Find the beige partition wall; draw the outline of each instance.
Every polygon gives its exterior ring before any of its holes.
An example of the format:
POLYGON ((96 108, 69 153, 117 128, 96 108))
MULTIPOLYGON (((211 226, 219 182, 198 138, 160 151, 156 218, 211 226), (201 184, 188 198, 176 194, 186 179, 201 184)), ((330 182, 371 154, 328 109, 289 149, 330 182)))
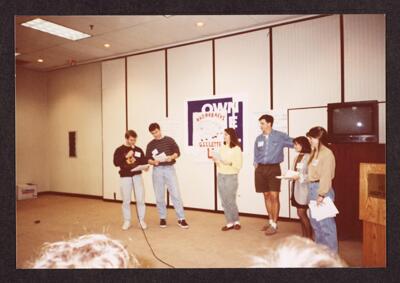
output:
POLYGON ((50 183, 51 190, 60 192, 100 196, 102 195, 102 172, 101 97, 101 63, 95 63, 48 72, 48 95, 49 147, 50 183), (76 131, 76 157, 69 157, 68 131, 76 131))
POLYGON ((345 15, 343 20, 344 22, 344 47, 345 101, 374 100, 385 101, 385 15, 345 15))
POLYGON ((324 106, 328 103, 340 102, 340 31, 339 16, 335 15, 279 27, 273 29, 273 74, 274 96, 274 108, 296 108, 301 107, 324 106))
MULTIPOLYGON (((345 102, 365 100, 373 100, 386 101, 385 52, 385 15, 380 14, 376 15, 344 15, 344 56, 345 102)), ((380 114, 379 121, 379 143, 386 143, 385 129, 386 127, 385 112, 386 103, 379 103, 379 110, 380 114)))
POLYGON ((172 136, 180 147, 182 155, 177 161, 176 168, 180 186, 180 190, 184 205, 187 207, 207 209, 214 209, 214 168, 212 162, 197 162, 194 156, 188 153, 186 149, 187 143, 186 126, 187 116, 185 105, 185 101, 199 99, 212 98, 213 87, 212 60, 212 47, 211 40, 207 42, 169 49, 168 54, 168 127, 172 136))
MULTIPOLYGON (((140 55, 132 56, 127 58, 127 88, 128 92, 127 101, 127 106, 128 128, 136 131, 138 135, 137 144, 145 153, 147 144, 153 139, 148 130, 149 123, 158 122, 162 128, 165 119, 166 109, 165 86, 165 58, 164 51, 159 51, 140 55)), ((143 176, 145 188, 145 197, 146 203, 155 203, 155 198, 151 178, 152 168, 147 172, 142 172, 143 176)))
POLYGON ((16 120, 15 128, 16 138, 15 142, 16 156, 16 184, 33 183, 37 185, 38 192, 51 190, 49 183, 50 178, 49 176, 48 125, 47 83, 47 73, 29 70, 21 67, 16 67, 16 101, 15 108, 16 120))
MULTIPOLYGON (((255 137, 259 134, 258 121, 258 113, 262 113, 270 109, 269 56, 269 44, 268 29, 259 31, 215 40, 215 71, 216 97, 234 96, 232 97, 243 98, 245 115, 244 120, 243 167, 239 175, 239 186, 237 202, 238 202, 239 211, 245 213, 266 214, 263 196, 255 192, 254 179, 253 154, 254 152, 253 148, 255 137)), ((287 209, 281 209, 281 216, 288 216, 287 209)), ((220 199, 218 198, 218 209, 222 210, 220 199)))
POLYGON ((116 199, 121 200, 119 180, 118 167, 113 166, 113 154, 116 148, 124 143, 124 135, 126 126, 125 103, 125 59, 117 59, 115 60, 102 62, 102 123, 103 127, 102 131, 103 145, 103 199, 116 199))

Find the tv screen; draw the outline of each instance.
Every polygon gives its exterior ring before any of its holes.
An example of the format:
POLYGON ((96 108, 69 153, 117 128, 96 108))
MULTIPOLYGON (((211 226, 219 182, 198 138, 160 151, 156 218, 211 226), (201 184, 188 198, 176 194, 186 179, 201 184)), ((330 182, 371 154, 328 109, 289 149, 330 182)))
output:
POLYGON ((350 107, 346 107, 333 109, 333 133, 338 134, 369 134, 373 133, 373 110, 371 106, 352 106, 350 107))
POLYGON ((335 103, 328 104, 328 134, 330 142, 337 143, 370 142, 378 142, 378 101, 357 101, 359 102, 335 103))

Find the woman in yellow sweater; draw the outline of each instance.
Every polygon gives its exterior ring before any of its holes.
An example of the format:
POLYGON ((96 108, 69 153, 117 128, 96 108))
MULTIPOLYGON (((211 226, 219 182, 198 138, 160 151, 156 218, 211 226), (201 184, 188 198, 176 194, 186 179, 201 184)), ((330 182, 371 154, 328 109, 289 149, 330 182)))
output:
POLYGON ((224 130, 224 144, 217 153, 213 155, 213 160, 217 166, 217 181, 218 191, 220 195, 225 216, 227 223, 221 230, 226 231, 233 229, 239 230, 241 228, 239 220, 239 214, 236 202, 236 196, 238 188, 238 174, 242 166, 242 151, 235 130, 232 128, 228 128, 224 130))

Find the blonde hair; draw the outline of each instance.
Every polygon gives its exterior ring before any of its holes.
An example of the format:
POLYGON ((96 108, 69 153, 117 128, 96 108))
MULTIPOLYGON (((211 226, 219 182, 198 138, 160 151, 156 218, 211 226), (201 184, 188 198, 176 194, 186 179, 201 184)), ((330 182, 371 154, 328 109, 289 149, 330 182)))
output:
POLYGON ((256 256, 252 257, 253 261, 253 267, 278 267, 276 268, 285 267, 293 268, 300 267, 317 267, 321 268, 332 267, 347 267, 347 265, 339 256, 324 245, 317 244, 310 239, 294 235, 292 235, 278 241, 274 244, 270 253, 268 253, 264 256, 256 256))
POLYGON ((45 243, 41 250, 41 254, 37 260, 32 265, 33 268, 46 268, 50 269, 67 268, 127 268, 130 262, 135 267, 140 266, 135 256, 131 257, 121 242, 114 240, 103 234, 88 234, 66 241, 62 241, 51 243, 45 243))

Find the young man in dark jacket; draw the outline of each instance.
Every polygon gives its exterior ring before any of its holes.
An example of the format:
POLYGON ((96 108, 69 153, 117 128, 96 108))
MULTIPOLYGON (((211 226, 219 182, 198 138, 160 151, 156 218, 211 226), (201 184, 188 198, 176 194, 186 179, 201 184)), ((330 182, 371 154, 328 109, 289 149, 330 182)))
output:
POLYGON ((123 230, 127 230, 130 226, 131 220, 131 211, 130 206, 132 189, 136 190, 135 191, 136 206, 137 205, 140 223, 139 224, 144 229, 148 228, 144 220, 145 214, 145 193, 142 176, 142 171, 131 171, 139 165, 143 165, 147 164, 147 160, 143 150, 135 145, 136 143, 137 136, 136 132, 132 130, 128 130, 125 134, 125 143, 116 149, 114 153, 114 157, 113 161, 115 166, 120 167, 119 173, 120 177, 120 184, 122 200, 123 200, 122 206, 122 210, 124 221, 122 228, 123 230))

